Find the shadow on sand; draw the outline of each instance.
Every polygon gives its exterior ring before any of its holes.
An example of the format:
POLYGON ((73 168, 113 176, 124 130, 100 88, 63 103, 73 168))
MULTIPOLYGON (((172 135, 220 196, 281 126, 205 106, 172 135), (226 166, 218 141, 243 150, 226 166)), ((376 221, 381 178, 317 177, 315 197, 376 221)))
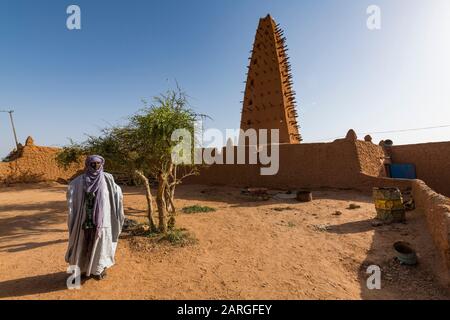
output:
POLYGON ((372 226, 373 221, 372 219, 368 219, 366 220, 358 221, 346 223, 339 225, 335 225, 328 227, 327 231, 331 233, 340 234, 349 234, 362 233, 367 232, 374 229, 373 224, 372 226))
POLYGON ((64 223, 67 219, 66 212, 66 201, 50 201, 45 203, 28 204, 6 205, 0 206, 0 213, 9 213, 5 218, 0 215, 0 240, 4 240, 6 237, 10 239, 16 236, 28 236, 34 234, 53 232, 65 232, 66 230, 50 228, 52 225, 64 223), (18 215, 10 213, 17 212, 18 215))
MULTIPOLYGON (((225 203, 233 207, 256 207, 269 205, 290 204, 300 204, 294 199, 278 199, 273 197, 276 193, 286 193, 286 190, 281 190, 269 189, 268 192, 272 197, 268 200, 264 201, 260 201, 249 196, 244 195, 240 192, 243 188, 220 186, 194 185, 187 184, 181 185, 176 189, 175 200, 186 200, 212 203, 216 202, 221 204, 225 203)), ((326 188, 312 190, 314 200, 324 200, 326 199, 344 201, 350 203, 355 201, 368 203, 372 202, 368 194, 354 190, 342 190, 326 188)), ((122 186, 125 195, 141 195, 145 200, 145 192, 143 187, 122 186)), ((134 216, 141 216, 146 212, 129 206, 127 214, 134 216)), ((156 195, 156 190, 152 189, 153 194, 156 195)))
POLYGON ((44 275, 32 276, 24 278, 5 281, 0 283, 0 299, 19 297, 30 295, 43 294, 58 291, 67 290, 66 282, 69 275, 64 272, 60 272, 44 275))
POLYGON ((371 224, 371 220, 361 221, 333 227, 330 231, 342 234, 347 233, 365 232, 373 229, 372 243, 364 262, 360 265, 359 276, 361 291, 361 298, 365 300, 394 299, 418 300, 419 299, 432 300, 450 299, 450 292, 439 283, 436 276, 440 260, 432 239, 427 229, 427 224, 424 216, 420 211, 407 212, 407 223, 397 223, 375 227, 371 224), (415 266, 402 265, 397 259, 393 244, 397 241, 406 241, 416 250, 420 262, 415 266), (380 267, 381 271, 381 289, 369 290, 367 280, 372 274, 368 272, 368 268, 373 265, 380 267))
POLYGON ((58 240, 49 241, 43 242, 31 242, 16 244, 1 246, 0 247, 0 251, 13 253, 15 252, 19 252, 38 248, 50 245, 62 243, 64 243, 68 241, 65 239, 60 239, 58 240))

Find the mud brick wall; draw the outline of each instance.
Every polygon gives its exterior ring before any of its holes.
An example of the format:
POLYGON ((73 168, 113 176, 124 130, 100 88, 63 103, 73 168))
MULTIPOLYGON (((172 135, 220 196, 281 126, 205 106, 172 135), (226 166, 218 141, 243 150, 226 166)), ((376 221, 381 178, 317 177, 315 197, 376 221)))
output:
POLYGON ((365 174, 372 176, 379 177, 386 177, 386 175, 383 162, 384 162, 384 157, 385 155, 383 149, 378 145, 373 144, 372 142, 361 141, 357 140, 359 141, 355 141, 355 145, 357 153, 360 166, 360 171, 365 174))
POLYGON ((0 162, 0 183, 24 183, 48 181, 67 181, 77 174, 84 167, 80 164, 72 165, 66 170, 58 166, 56 162, 55 157, 60 149, 58 148, 37 146, 32 143, 32 139, 27 139, 27 144, 20 150, 16 159, 8 162, 0 162))
POLYGON ((435 192, 422 181, 418 180, 413 180, 413 197, 415 201, 416 208, 422 211, 426 218, 428 230, 432 236, 435 246, 440 254, 443 270, 443 274, 439 276, 445 284, 450 286, 450 199, 435 192))
MULTIPOLYGON (((261 165, 213 164, 200 170, 200 175, 186 179, 187 183, 222 185, 278 188, 282 189, 301 188, 332 188, 367 189, 371 187, 371 182, 382 183, 378 180, 371 180, 363 173, 379 173, 383 166, 379 159, 382 153, 381 148, 368 142, 357 141, 358 143, 350 139, 343 139, 328 143, 298 144, 283 144, 279 146, 279 170, 277 174, 272 176, 261 176, 260 171, 261 165), (372 151, 375 155, 369 156, 372 151)), ((227 151, 222 150, 225 156, 227 151)))
POLYGON ((413 163, 416 167, 417 178, 426 182, 427 185, 437 192, 449 197, 450 197, 450 142, 441 142, 439 143, 431 143, 396 146, 392 147, 392 161, 396 163, 413 163))
MULTIPOLYGON (((349 134, 347 138, 328 143, 298 144, 280 144, 280 163, 279 172, 273 176, 260 176, 261 164, 251 165, 226 165, 216 164, 200 169, 200 176, 193 177, 186 180, 186 183, 190 183, 220 185, 266 187, 285 189, 298 188, 319 188, 323 187, 340 188, 348 188, 369 191, 374 187, 398 187, 403 190, 411 187, 412 180, 386 178, 383 162, 384 156, 383 148, 370 142, 357 140, 349 134)), ((434 190, 446 196, 450 196, 450 142, 397 146, 391 148, 394 162, 411 163, 416 164, 418 177, 434 190)))

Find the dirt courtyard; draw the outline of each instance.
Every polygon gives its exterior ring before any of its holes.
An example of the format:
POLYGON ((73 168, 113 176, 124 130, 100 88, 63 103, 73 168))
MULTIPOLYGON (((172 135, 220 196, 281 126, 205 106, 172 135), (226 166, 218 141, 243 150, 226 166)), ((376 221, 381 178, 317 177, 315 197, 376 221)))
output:
MULTIPOLYGON (((256 202, 241 195, 239 189, 226 187, 182 186, 177 190, 177 208, 198 204, 213 207, 216 212, 178 215, 178 225, 191 231, 198 240, 197 244, 180 248, 167 245, 160 245, 140 250, 132 239, 124 235, 119 242, 115 265, 104 281, 88 280, 79 291, 66 289, 67 267, 64 258, 67 242, 65 185, 54 184, 21 185, 0 188, 0 298, 5 299, 449 299, 448 292, 439 286, 431 270, 437 258, 430 238, 425 230, 425 220, 419 212, 407 212, 407 223, 375 227, 372 222, 376 212, 370 196, 354 191, 325 190, 314 192, 314 202, 300 203, 293 200, 272 200, 256 202), (395 261, 392 245, 396 240, 407 240, 418 251, 420 264, 415 267, 402 266, 395 261), (368 290, 366 286, 367 266, 380 265, 382 272, 381 290, 368 290), (361 207, 353 210, 347 209, 351 202, 361 207)), ((145 197, 141 189, 126 187, 123 192, 126 217, 145 222, 145 197)))

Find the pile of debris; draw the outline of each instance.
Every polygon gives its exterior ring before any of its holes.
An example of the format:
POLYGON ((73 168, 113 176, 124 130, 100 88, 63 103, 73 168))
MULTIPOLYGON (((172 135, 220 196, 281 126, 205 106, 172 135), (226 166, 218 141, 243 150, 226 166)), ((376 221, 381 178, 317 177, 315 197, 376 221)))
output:
POLYGON ((271 197, 268 192, 268 188, 245 188, 241 190, 241 194, 249 198, 254 201, 266 201, 270 199, 271 197))
POLYGON ((241 194, 255 201, 266 201, 272 198, 279 200, 296 200, 299 202, 311 202, 313 199, 311 191, 302 190, 295 192, 290 190, 285 192, 279 192, 270 194, 267 188, 245 188, 241 190, 241 194))

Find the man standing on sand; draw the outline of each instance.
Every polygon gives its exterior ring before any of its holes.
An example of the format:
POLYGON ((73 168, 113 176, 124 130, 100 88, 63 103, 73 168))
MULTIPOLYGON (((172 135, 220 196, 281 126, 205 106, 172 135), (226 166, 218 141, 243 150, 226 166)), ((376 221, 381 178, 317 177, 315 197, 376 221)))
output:
POLYGON ((68 220, 69 238, 68 248, 65 259, 70 265, 79 267, 81 273, 88 277, 93 275, 95 279, 100 280, 106 276, 106 269, 115 264, 114 258, 119 236, 124 222, 123 199, 121 188, 115 183, 112 175, 103 171, 104 158, 96 155, 87 157, 85 164, 85 173, 74 179, 69 185, 67 193, 67 198, 69 210, 68 220))

